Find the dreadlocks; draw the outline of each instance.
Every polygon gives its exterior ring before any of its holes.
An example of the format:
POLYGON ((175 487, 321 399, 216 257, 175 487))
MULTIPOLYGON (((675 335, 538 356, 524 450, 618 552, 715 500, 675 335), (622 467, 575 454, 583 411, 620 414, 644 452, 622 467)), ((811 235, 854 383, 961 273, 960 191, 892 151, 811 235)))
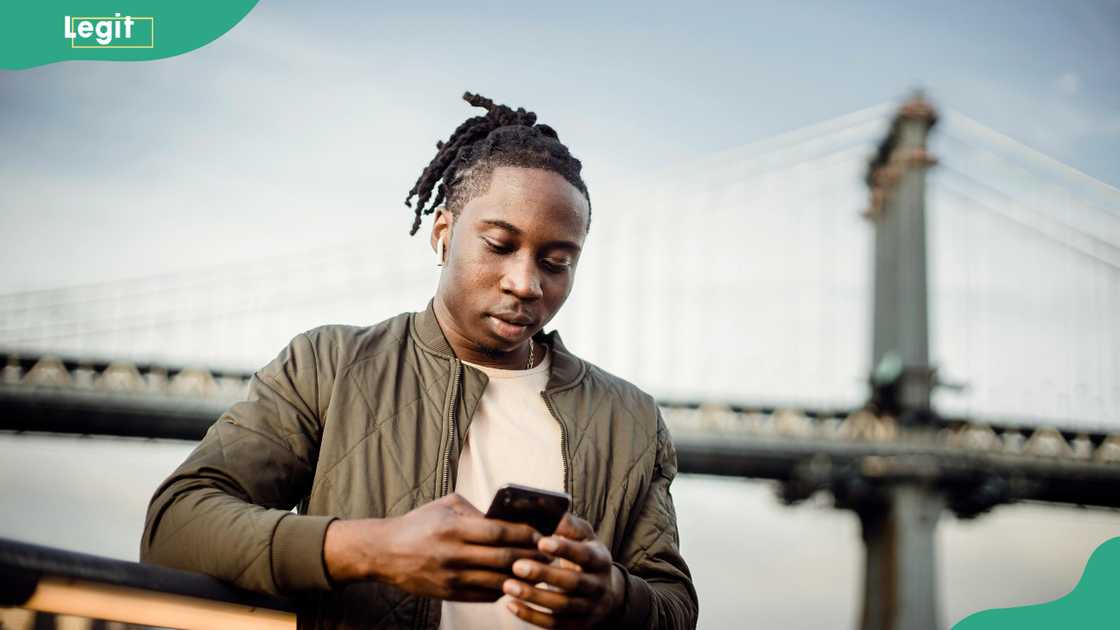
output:
POLYGON ((421 225, 422 215, 431 213, 446 199, 446 206, 455 216, 472 197, 487 192, 494 167, 511 166, 547 169, 561 175, 587 197, 590 214, 590 201, 587 189, 580 175, 582 165, 559 140, 556 131, 546 124, 536 124, 537 115, 520 107, 515 111, 505 105, 495 105, 492 100, 466 91, 462 97, 472 106, 485 108, 488 114, 470 118, 459 125, 446 142, 436 141, 437 154, 423 171, 405 199, 405 205, 412 208, 411 199, 416 194, 415 218, 409 234, 414 235, 421 225), (429 206, 425 207, 438 181, 439 185, 435 198, 429 206))

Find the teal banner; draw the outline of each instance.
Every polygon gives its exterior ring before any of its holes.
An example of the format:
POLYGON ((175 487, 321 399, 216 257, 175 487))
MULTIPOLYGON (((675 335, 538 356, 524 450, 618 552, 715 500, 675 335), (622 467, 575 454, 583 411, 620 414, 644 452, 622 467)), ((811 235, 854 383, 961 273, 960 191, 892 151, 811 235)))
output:
POLYGON ((257 0, 220 0, 162 1, 122 0, 110 2, 98 0, 29 1, 8 3, 2 11, 7 33, 0 43, 0 69, 23 69, 56 62, 81 60, 142 61, 170 57, 201 48, 230 30, 256 5, 257 0))
POLYGON ((1120 583, 1120 536, 1105 542, 1096 549, 1089 559, 1082 578, 1068 595, 1051 602, 1024 607, 988 610, 971 615, 953 626, 952 630, 1109 630, 1120 627, 1120 608, 1117 597, 1118 587, 1120 583))

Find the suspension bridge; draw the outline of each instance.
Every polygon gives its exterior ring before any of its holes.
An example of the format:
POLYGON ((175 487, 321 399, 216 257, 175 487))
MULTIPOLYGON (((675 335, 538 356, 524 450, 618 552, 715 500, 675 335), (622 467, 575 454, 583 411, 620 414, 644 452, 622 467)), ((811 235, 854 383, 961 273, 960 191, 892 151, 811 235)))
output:
MULTIPOLYGON (((867 550, 862 629, 937 628, 934 533, 941 510, 972 518, 1002 503, 1024 500, 1120 508, 1120 282, 1120 191, 1080 173, 950 108, 935 113, 920 97, 902 105, 886 103, 769 139, 682 163, 596 193, 596 216, 572 297, 553 324, 576 352, 657 395, 674 436, 682 472, 775 479, 781 497, 792 504, 824 491, 860 516, 867 550)), ((89 285, 0 295, 0 430, 197 439, 225 408, 243 396, 254 366, 262 365, 296 333, 326 322, 368 323, 423 306, 438 272, 407 252, 423 245, 391 237, 342 243, 257 261, 89 285)))

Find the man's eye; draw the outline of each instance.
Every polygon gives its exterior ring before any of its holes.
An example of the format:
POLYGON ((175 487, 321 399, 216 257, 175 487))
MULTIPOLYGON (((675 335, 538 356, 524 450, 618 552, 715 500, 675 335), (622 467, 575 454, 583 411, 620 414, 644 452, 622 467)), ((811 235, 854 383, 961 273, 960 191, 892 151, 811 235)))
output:
POLYGON ((488 248, 497 253, 505 254, 514 251, 513 247, 506 246, 486 239, 483 239, 488 248))
POLYGON ((547 258, 544 262, 547 269, 554 272, 561 272, 571 267, 570 261, 563 260, 565 261, 549 260, 547 258))

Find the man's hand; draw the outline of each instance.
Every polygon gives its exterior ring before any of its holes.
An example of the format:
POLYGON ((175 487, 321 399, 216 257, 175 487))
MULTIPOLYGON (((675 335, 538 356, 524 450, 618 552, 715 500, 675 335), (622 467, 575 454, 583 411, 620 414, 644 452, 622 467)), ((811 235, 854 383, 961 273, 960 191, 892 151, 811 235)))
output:
POLYGON ((512 565, 519 559, 545 559, 535 546, 542 536, 530 526, 489 519, 459 495, 451 494, 395 518, 333 521, 327 530, 324 545, 324 560, 331 579, 338 583, 373 580, 392 585, 413 594, 452 600, 481 602, 494 601, 501 597, 503 583, 510 578, 512 565))
POLYGON ((595 538, 593 529, 586 521, 568 513, 553 536, 541 538, 536 546, 553 561, 548 564, 532 559, 519 559, 513 565, 513 571, 520 579, 507 579, 503 585, 504 592, 515 599, 509 603, 510 611, 526 622, 545 628, 588 628, 613 615, 621 604, 625 587, 624 575, 613 565, 610 551, 595 538), (528 602, 546 608, 548 612, 529 606, 528 602), (532 586, 543 581, 549 588, 532 586))

